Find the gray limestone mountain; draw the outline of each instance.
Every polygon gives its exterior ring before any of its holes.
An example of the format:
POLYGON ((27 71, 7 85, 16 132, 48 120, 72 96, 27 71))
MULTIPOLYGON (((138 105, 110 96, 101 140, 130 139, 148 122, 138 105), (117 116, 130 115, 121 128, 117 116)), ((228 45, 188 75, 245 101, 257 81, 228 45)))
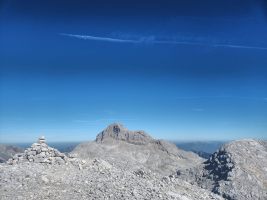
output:
POLYGON ((96 140, 78 145, 78 146, 71 152, 84 159, 100 158, 109 162, 121 168, 130 168, 135 169, 142 166, 162 175, 168 175, 174 172, 178 169, 185 169, 190 168, 204 161, 204 159, 200 158, 197 154, 179 149, 173 144, 167 141, 154 139, 143 131, 130 131, 120 124, 114 123, 109 126, 103 131, 97 135, 96 140))
POLYGON ((184 171, 178 171, 176 178, 182 178, 187 181, 198 184, 200 186, 220 195, 229 200, 255 200, 253 199, 263 200, 267 200, 267 142, 263 141, 247 139, 235 141, 225 144, 206 161, 202 164, 190 170, 184 171))
POLYGON ((22 153, 23 151, 23 149, 15 146, 10 145, 0 144, 0 163, 6 162, 7 160, 13 156, 18 153, 22 153))
POLYGON ((96 142, 100 143, 104 143, 108 141, 110 142, 112 140, 119 140, 134 144, 146 144, 151 142, 152 140, 153 142, 153 138, 147 134, 143 131, 131 131, 126 128, 121 124, 117 123, 116 123, 109 125, 107 128, 97 135, 96 140, 96 142))

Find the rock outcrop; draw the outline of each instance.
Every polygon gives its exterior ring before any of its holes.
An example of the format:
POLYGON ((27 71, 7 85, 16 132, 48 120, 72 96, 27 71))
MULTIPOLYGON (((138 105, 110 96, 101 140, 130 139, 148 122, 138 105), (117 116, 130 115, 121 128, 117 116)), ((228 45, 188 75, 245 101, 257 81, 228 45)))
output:
POLYGON ((18 153, 22 153, 23 151, 23 149, 19 147, 11 145, 0 144, 0 163, 6 162, 7 160, 13 156, 18 153))
POLYGON ((191 152, 187 152, 177 148, 175 144, 162 140, 156 140, 143 131, 131 131, 125 128, 123 125, 115 123, 108 126, 105 130, 98 134, 95 141, 84 143, 77 146, 73 152, 83 159, 100 158, 114 164, 118 167, 124 169, 131 168, 133 170, 142 166, 163 175, 168 175, 177 170, 175 169, 186 169, 205 161, 196 154, 191 152))
POLYGON ((220 195, 229 200, 255 200, 253 199, 263 200, 267 200, 267 142, 263 141, 248 139, 243 140, 233 141, 224 145, 210 157, 207 161, 195 168, 187 171, 179 171, 177 175, 178 178, 182 178, 187 181, 191 181, 192 183, 196 183, 200 186, 220 195))

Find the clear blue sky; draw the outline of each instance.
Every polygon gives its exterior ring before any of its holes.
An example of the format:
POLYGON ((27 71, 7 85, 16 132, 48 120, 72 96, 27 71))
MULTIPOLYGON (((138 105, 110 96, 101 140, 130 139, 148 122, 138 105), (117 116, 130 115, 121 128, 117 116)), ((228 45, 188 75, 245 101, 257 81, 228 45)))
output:
POLYGON ((94 139, 96 134, 113 122, 120 122, 130 129, 143 129, 155 137, 176 140, 221 140, 243 138, 267 138, 267 1, 255 0, 192 0, 168 1, 97 1, 73 1, 1 0, 0 5, 0 142, 32 142, 40 135, 44 135, 51 141, 77 141, 94 139))

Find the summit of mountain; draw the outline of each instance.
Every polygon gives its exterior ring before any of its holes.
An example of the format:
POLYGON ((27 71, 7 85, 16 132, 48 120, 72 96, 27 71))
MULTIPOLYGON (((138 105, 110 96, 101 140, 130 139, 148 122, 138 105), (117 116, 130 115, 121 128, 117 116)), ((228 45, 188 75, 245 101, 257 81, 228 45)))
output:
POLYGON ((121 168, 138 168, 142 166, 162 175, 168 175, 174 172, 178 169, 186 169, 196 165, 204 161, 204 160, 195 153, 182 150, 176 147, 176 145, 167 141, 155 139, 144 131, 131 131, 121 124, 117 123, 113 123, 106 128, 97 135, 95 140, 78 145, 72 152, 83 159, 92 158, 100 158, 109 162, 121 168))

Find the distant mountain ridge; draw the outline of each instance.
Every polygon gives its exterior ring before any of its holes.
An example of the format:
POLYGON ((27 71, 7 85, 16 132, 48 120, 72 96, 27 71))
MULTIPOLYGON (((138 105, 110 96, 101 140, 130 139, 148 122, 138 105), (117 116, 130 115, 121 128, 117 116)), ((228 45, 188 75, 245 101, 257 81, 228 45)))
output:
POLYGON ((173 143, 175 143, 177 147, 187 151, 191 151, 206 159, 208 159, 212 154, 213 153, 218 149, 224 144, 228 142, 226 141, 192 141, 182 142, 177 141, 173 143))
MULTIPOLYGON (((82 142, 66 142, 62 141, 64 142, 50 142, 48 143, 49 145, 50 146, 57 149, 62 152, 68 153, 72 151, 77 145, 81 143, 82 142)), ((10 144, 0 144, 1 145, 11 146, 21 149, 25 149, 31 146, 33 144, 31 143, 12 143, 10 144)))
POLYGON ((211 154, 215 152, 218 149, 224 144, 230 142, 228 141, 174 141, 174 142, 178 147, 188 151, 203 152, 205 152, 211 154))

